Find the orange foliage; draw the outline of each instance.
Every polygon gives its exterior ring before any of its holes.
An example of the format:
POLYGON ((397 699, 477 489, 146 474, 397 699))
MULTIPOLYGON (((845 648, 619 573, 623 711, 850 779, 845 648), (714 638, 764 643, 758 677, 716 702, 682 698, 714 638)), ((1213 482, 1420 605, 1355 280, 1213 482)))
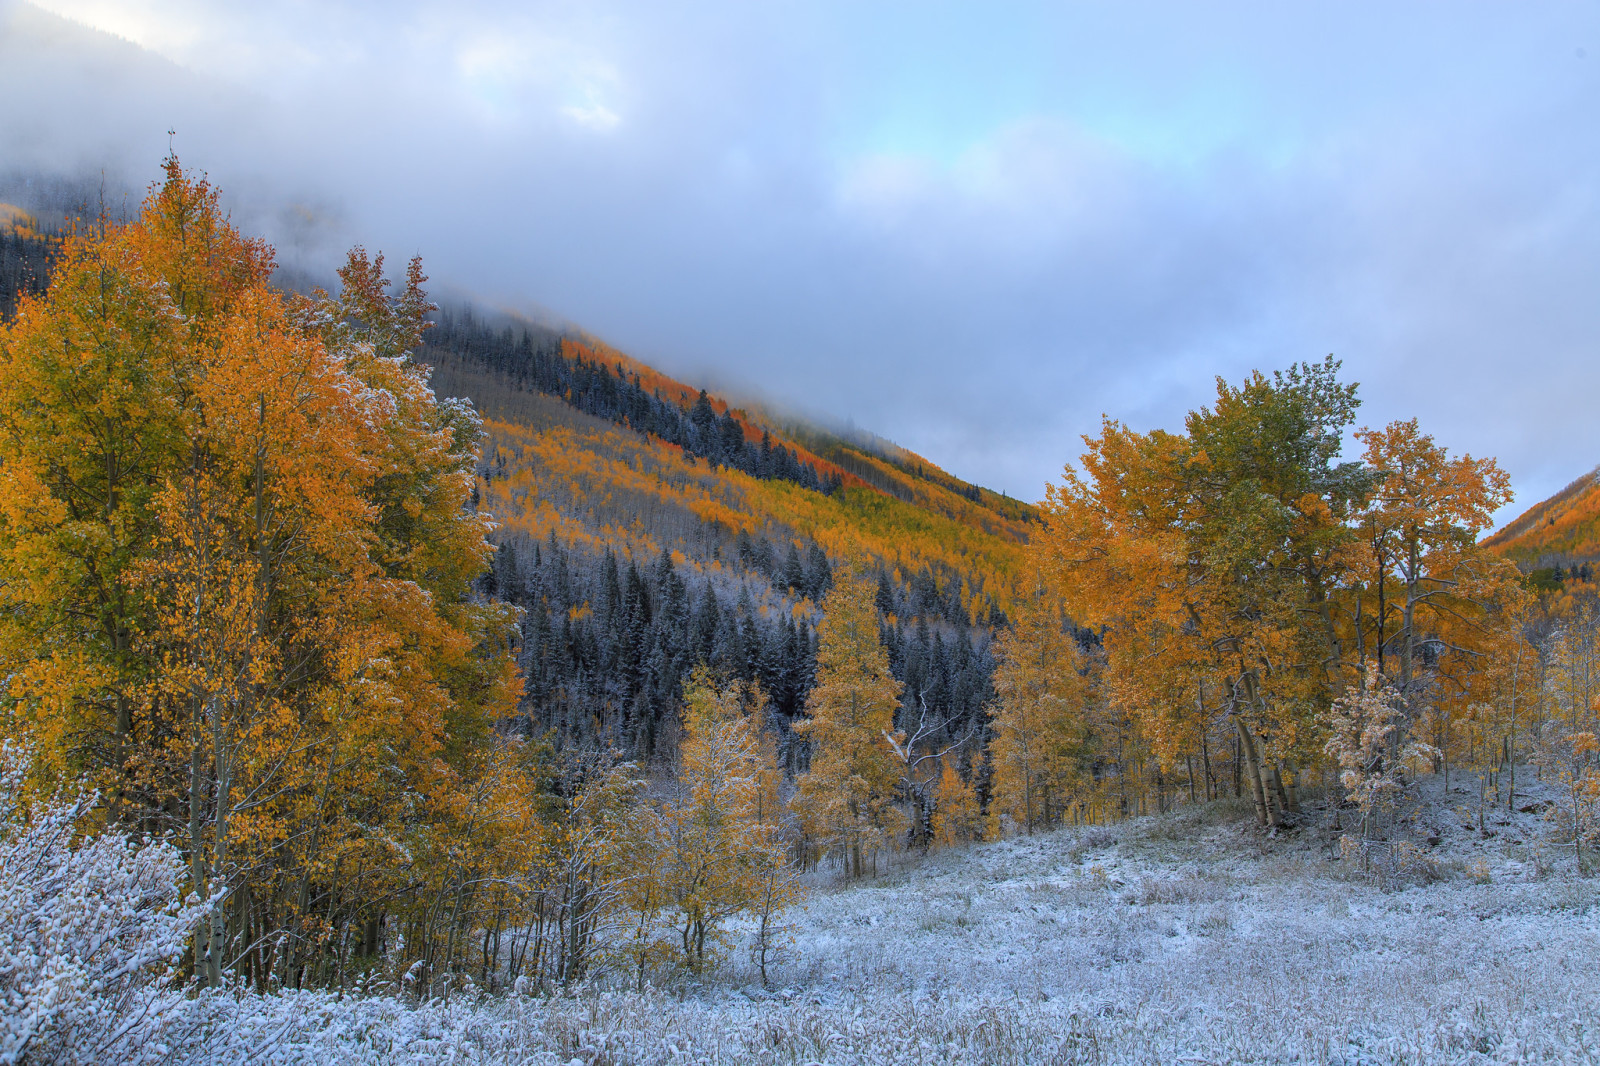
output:
POLYGON ((872 489, 846 487, 829 497, 785 481, 757 479, 739 471, 686 459, 678 449, 592 419, 573 417, 558 401, 530 398, 526 410, 545 412, 523 424, 489 419, 486 452, 491 470, 505 469, 480 485, 481 505, 505 533, 519 533, 540 541, 554 532, 558 539, 597 551, 609 546, 637 558, 653 558, 665 547, 712 566, 703 538, 707 525, 729 537, 742 532, 798 542, 813 538, 833 559, 870 558, 908 574, 930 565, 945 565, 968 576, 967 605, 976 614, 991 598, 1005 609, 1011 604, 1023 557, 1020 528, 1011 530, 1018 539, 994 534, 975 512, 981 509, 951 494, 955 516, 911 504, 872 489))
POLYGON ((1555 495, 1535 505, 1483 542, 1485 546, 1526 567, 1600 558, 1600 468, 1576 480, 1555 495))

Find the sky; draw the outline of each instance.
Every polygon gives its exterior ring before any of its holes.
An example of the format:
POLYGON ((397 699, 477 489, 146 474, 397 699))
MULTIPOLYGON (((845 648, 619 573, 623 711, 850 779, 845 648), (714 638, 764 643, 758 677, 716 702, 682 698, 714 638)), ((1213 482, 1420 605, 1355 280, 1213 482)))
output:
POLYGON ((222 186, 240 224, 270 237, 287 263, 324 268, 354 241, 401 258, 420 253, 439 288, 573 323, 662 369, 878 432, 968 479, 1035 501, 1107 415, 1138 429, 1175 428, 1226 379, 1334 354, 1361 388, 1363 424, 1413 417, 1451 451, 1499 458, 1519 493, 1502 522, 1600 462, 1600 0, 1516 3, 1111 3, 415 2, 140 0, 0 0, 0 172, 101 173, 115 186, 144 187, 169 149, 222 186))

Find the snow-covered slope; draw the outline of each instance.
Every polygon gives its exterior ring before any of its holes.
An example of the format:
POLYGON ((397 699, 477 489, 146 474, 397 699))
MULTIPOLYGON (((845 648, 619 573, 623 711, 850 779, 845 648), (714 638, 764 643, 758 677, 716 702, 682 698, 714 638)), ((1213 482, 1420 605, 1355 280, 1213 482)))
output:
MULTIPOLYGON (((863 885, 819 884, 798 922, 793 958, 777 970, 778 990, 762 991, 736 955, 713 987, 639 993, 593 989, 555 1001, 526 999, 407 1012, 382 999, 339 1005, 318 995, 255 1004, 290 1026, 288 1054, 319 1062, 740 1063, 1600 1062, 1600 888, 1573 873, 1573 856, 1543 842, 1549 828, 1539 811, 1494 814, 1485 837, 1461 813, 1478 798, 1433 780, 1398 835, 1413 846, 1371 857, 1388 871, 1382 886, 1338 850, 1332 831, 1311 827, 1271 840, 1251 829, 1246 809, 1230 800, 1129 823, 1001 842, 910 861, 863 885)), ((1536 784, 1517 804, 1534 807, 1546 796, 1536 784)))

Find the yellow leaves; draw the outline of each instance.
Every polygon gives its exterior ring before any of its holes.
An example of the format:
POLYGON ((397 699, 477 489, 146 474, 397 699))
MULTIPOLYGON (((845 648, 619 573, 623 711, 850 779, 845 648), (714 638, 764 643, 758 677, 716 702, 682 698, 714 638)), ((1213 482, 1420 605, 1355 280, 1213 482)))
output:
POLYGON ((990 816, 1008 815, 1014 824, 1027 832, 1054 824, 1076 787, 1084 739, 1088 732, 1089 683, 1080 672, 1082 658, 1072 637, 1065 632, 1053 599, 1040 596, 1019 607, 1013 628, 999 638, 990 751, 993 796, 990 816))
POLYGON ((600 550, 610 547, 641 559, 658 555, 663 546, 634 527, 641 514, 651 515, 657 528, 704 523, 718 524, 732 534, 783 531, 792 537, 815 540, 832 558, 869 558, 910 574, 932 564, 946 564, 972 576, 973 602, 986 608, 989 597, 1009 608, 1023 558, 1022 537, 1032 531, 1017 524, 985 526, 977 517, 993 513, 952 495, 959 506, 928 511, 875 491, 855 487, 825 497, 789 482, 756 479, 736 470, 688 462, 676 448, 624 431, 572 421, 570 411, 545 397, 522 397, 539 426, 523 426, 491 419, 486 423, 492 451, 505 460, 505 473, 483 485, 482 505, 505 527, 543 540, 553 528, 561 541, 600 550))
POLYGON ((808 718, 794 730, 811 742, 810 770, 798 781, 804 811, 812 821, 807 830, 829 843, 848 847, 855 871, 859 876, 861 851, 880 845, 901 828, 903 817, 890 805, 900 776, 889 742, 902 688, 890 673, 886 652, 880 643, 874 585, 859 574, 841 570, 823 604, 824 619, 819 623, 816 680, 806 704, 808 718))
POLYGON ((983 817, 975 788, 963 778, 948 759, 941 759, 939 777, 935 791, 936 805, 931 827, 934 846, 945 847, 981 841, 984 837, 983 817))
POLYGON ((18 231, 29 232, 33 231, 37 225, 36 219, 29 213, 18 206, 8 203, 0 203, 0 228, 13 229, 18 231))
POLYGON ((494 725, 514 712, 521 688, 509 655, 510 609, 472 602, 469 585, 488 557, 484 521, 465 507, 478 430, 471 412, 435 400, 423 369, 408 359, 428 309, 415 262, 399 295, 385 295, 380 260, 353 256, 342 300, 293 297, 270 288, 271 249, 230 227, 209 185, 187 178, 174 160, 137 221, 69 240, 50 292, 0 333, 0 640, 15 728, 30 733, 47 765, 93 772, 124 816, 144 826, 183 827, 197 886, 237 874, 234 899, 274 929, 328 930, 333 902, 313 918, 285 887, 297 877, 308 887, 354 862, 377 898, 410 884, 405 843, 469 819, 476 796, 488 820, 505 826, 510 793, 497 792, 494 725))
POLYGON ((770 739, 762 736, 758 722, 766 701, 758 688, 720 682, 703 666, 695 671, 685 687, 684 729, 675 779, 666 786, 660 803, 641 806, 633 816, 628 862, 631 875, 624 891, 637 916, 627 950, 640 974, 655 962, 675 954, 686 968, 698 973, 713 956, 721 938, 720 923, 735 913, 749 909, 768 914, 795 898, 798 889, 789 877, 777 797, 779 773, 770 739), (658 943, 653 923, 663 910, 669 910, 679 933, 674 949, 658 943))

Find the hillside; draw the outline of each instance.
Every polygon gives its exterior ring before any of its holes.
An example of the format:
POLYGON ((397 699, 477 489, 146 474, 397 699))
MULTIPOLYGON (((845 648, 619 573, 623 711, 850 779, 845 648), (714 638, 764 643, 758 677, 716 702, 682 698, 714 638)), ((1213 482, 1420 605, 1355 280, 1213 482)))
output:
POLYGON ((488 590, 523 608, 524 711, 529 729, 581 747, 600 739, 648 760, 670 751, 681 681, 698 661, 762 686, 776 711, 785 761, 793 762, 788 725, 800 714, 814 669, 816 608, 839 566, 863 567, 878 582, 883 636, 908 709, 926 707, 951 739, 980 730, 993 667, 989 644, 1013 601, 1034 509, 960 480, 919 456, 876 439, 858 441, 765 409, 738 405, 673 378, 594 339, 508 318, 486 320, 457 307, 440 314, 423 352, 439 395, 470 399, 485 421, 486 445, 478 473, 479 506, 494 516, 500 552, 488 590))
POLYGON ((1560 492, 1536 504, 1485 541, 1486 545, 1516 562, 1525 570, 1551 569, 1592 562, 1600 558, 1600 467, 1566 485, 1560 492))
POLYGON ((50 235, 40 233, 34 216, 21 208, 8 203, 0 202, 0 321, 14 314, 19 295, 23 293, 37 294, 44 290, 57 245, 50 235))
MULTIPOLYGON (((439 396, 470 399, 484 420, 486 435, 476 499, 495 520, 499 555, 483 590, 524 609, 518 660, 526 680, 524 729, 584 748, 598 741, 650 762, 672 752, 682 683, 697 662, 761 686, 770 697, 790 761, 788 724, 801 713, 815 667, 817 607, 839 566, 863 567, 878 583, 885 641, 908 708, 928 708, 945 737, 973 735, 991 691, 993 628, 1004 621, 1020 578, 1023 548, 1038 514, 1028 505, 960 480, 920 456, 866 434, 854 439, 756 405, 739 406, 659 371, 584 334, 454 306, 439 314, 422 353, 439 396)), ((0 205, 0 319, 13 315, 19 296, 44 292, 58 242, 26 210, 0 205)), ((44 207, 52 214, 74 214, 64 185, 44 207)))

